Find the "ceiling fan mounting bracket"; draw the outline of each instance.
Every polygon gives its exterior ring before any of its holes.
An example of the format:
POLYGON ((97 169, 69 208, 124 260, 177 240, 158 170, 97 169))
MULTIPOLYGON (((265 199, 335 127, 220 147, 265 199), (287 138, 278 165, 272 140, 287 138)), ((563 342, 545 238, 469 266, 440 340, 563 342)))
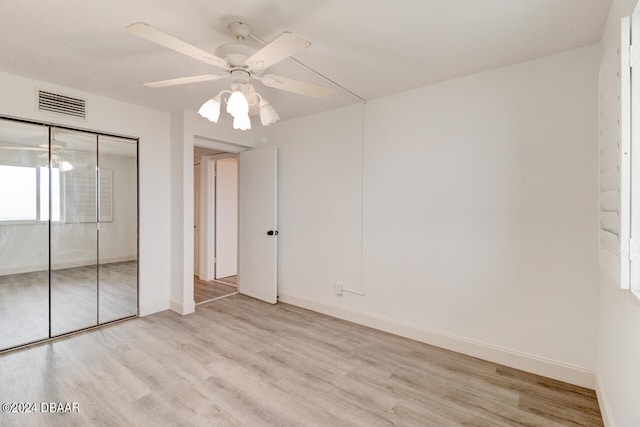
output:
POLYGON ((234 36, 239 40, 243 40, 249 36, 252 32, 251 27, 245 23, 239 21, 230 23, 228 27, 234 36))

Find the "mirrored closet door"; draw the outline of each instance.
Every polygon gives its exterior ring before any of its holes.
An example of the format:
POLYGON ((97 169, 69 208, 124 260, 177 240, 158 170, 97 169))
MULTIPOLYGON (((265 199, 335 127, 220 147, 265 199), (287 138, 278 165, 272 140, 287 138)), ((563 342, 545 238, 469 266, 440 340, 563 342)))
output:
POLYGON ((56 208, 52 208, 51 235, 51 331, 54 336, 97 325, 98 321, 97 297, 98 293, 98 223, 97 184, 97 135, 63 130, 53 129, 51 144, 51 163, 52 189, 59 193, 59 197, 51 198, 56 201, 56 208))
POLYGON ((0 125, 0 345, 1 350, 48 338, 49 334, 49 229, 48 223, 49 211, 49 173, 48 160, 49 131, 47 127, 1 120, 0 125))
POLYGON ((137 315, 138 297, 137 251, 138 209, 137 140, 10 120, 0 119, 0 326, 0 351, 137 315))
POLYGON ((138 275, 137 260, 137 198, 137 144, 127 139, 99 136, 98 140, 99 186, 98 190, 99 232, 98 246, 99 266, 98 274, 99 280, 98 294, 99 298, 99 324, 108 322, 137 314, 137 279, 138 275))

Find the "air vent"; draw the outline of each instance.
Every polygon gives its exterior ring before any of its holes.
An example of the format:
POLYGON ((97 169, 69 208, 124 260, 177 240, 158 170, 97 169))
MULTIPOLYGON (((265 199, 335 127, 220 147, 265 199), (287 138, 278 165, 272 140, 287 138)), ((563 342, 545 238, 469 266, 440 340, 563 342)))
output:
POLYGON ((86 101, 83 99, 75 98, 50 92, 39 90, 38 93, 38 110, 41 111, 50 112, 84 119, 86 116, 86 101))

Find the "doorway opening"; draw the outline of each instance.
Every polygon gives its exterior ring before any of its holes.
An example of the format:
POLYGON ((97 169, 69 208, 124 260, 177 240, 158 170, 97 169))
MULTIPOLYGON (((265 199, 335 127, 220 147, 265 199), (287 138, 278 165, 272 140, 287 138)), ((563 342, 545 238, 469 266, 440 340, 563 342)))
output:
POLYGON ((194 298, 195 306, 237 294, 238 248, 238 160, 236 154, 195 145, 194 150, 194 298))

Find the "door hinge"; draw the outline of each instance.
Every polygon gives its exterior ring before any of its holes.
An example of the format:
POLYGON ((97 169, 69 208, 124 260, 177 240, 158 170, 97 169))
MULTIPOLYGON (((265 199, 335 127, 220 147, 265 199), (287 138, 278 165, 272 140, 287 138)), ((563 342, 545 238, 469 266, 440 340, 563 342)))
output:
POLYGON ((213 258, 213 263, 217 263, 217 258, 213 258))
POLYGON ((633 238, 629 240, 629 259, 632 261, 640 260, 640 239, 634 238, 633 238))

